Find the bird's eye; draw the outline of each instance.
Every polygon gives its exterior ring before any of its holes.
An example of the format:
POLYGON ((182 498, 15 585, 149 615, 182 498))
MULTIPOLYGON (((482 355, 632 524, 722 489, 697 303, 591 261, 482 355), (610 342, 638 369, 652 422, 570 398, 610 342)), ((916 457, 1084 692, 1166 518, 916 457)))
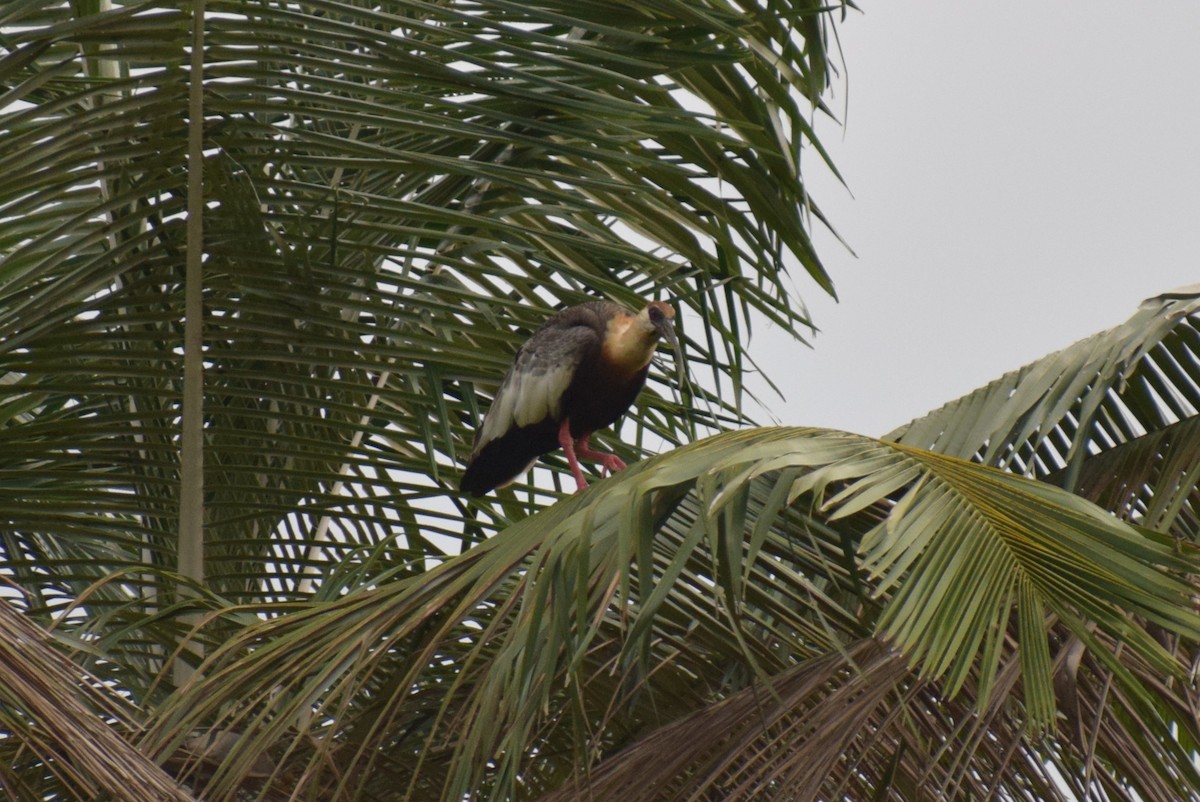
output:
POLYGON ((658 324, 664 320, 664 314, 662 310, 655 306, 651 306, 648 311, 648 316, 652 323, 658 324))

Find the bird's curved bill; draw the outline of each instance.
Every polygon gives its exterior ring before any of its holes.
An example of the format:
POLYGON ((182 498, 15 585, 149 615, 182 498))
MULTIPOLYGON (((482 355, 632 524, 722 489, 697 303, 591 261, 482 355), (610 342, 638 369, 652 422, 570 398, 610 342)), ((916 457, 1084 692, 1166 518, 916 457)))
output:
POLYGON ((685 377, 683 369, 682 353, 673 324, 662 327, 662 332, 664 337, 670 344, 672 351, 672 357, 675 364, 678 387, 683 388, 685 377))

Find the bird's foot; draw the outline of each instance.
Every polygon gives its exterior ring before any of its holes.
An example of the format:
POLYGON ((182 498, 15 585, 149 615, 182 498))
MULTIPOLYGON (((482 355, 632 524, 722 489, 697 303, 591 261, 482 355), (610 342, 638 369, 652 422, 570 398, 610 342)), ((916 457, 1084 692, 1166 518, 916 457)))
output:
POLYGON ((577 440, 574 445, 575 451, 579 456, 599 463, 602 468, 602 476, 605 471, 610 475, 627 467, 626 463, 615 454, 598 451, 589 447, 588 442, 591 435, 585 435, 577 440))
POLYGON ((610 475, 627 467, 626 463, 614 454, 600 454, 596 459, 602 467, 610 475))

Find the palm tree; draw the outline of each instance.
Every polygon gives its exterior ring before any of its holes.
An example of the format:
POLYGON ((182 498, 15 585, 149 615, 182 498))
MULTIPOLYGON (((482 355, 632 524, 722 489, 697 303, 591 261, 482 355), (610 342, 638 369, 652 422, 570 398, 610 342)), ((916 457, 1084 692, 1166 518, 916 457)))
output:
POLYGON ((1194 425, 1200 390, 1192 320, 1200 301, 1191 291, 1147 303, 1130 322, 1000 380, 881 440, 814 429, 752 429, 740 403, 750 327, 767 319, 800 338, 808 325, 783 265, 832 290, 806 232, 822 218, 799 177, 802 155, 823 154, 810 126, 828 82, 829 11, 818 3, 282 2, 16 2, 0 12, 0 404, 4 580, 0 783, 13 798, 228 799, 659 799, 1186 798, 1198 796, 1191 668, 1200 621, 1192 612, 1194 425), (659 369, 625 427, 627 459, 668 449, 573 498, 562 498, 558 461, 481 504, 452 492, 472 427, 517 343, 551 308, 592 296, 673 299, 681 310, 682 357, 698 383, 659 369))

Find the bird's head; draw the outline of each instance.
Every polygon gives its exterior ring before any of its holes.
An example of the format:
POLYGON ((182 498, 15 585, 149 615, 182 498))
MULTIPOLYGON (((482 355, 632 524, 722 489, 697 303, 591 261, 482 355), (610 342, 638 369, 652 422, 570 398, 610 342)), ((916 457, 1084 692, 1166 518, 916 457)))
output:
POLYGON ((616 314, 608 321, 603 347, 604 357, 608 363, 624 371, 634 373, 645 369, 652 359, 659 339, 667 339, 677 351, 678 345, 673 325, 675 310, 666 303, 655 301, 650 303, 635 315, 624 312, 616 314))
POLYGON ((667 303, 659 301, 651 301, 638 314, 639 323, 648 330, 652 330, 657 338, 665 339, 669 342, 674 350, 678 350, 678 343, 674 327, 675 309, 667 303))

